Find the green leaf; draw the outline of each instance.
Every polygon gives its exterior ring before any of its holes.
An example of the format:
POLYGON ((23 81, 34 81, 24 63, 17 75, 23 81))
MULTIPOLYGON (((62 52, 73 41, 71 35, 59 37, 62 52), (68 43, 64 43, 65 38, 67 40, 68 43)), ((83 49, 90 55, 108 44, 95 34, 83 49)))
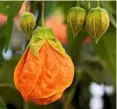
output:
POLYGON ((81 1, 81 7, 85 8, 87 12, 88 10, 89 12, 90 7, 89 6, 90 2, 89 4, 90 1, 81 1))
POLYGON ((0 61, 3 61, 4 60, 2 55, 2 51, 4 47, 5 37, 3 33, 4 29, 5 29, 6 25, 4 25, 0 27, 0 61))
POLYGON ((115 27, 116 27, 116 20, 112 14, 110 13, 109 12, 109 16, 111 24, 115 27))
POLYGON ((19 91, 12 88, 6 87, 0 87, 0 94, 2 97, 4 101, 5 105, 11 104, 17 108, 15 109, 23 109, 23 100, 21 94, 18 92, 19 91))
POLYGON ((94 44, 95 48, 95 49, 97 53, 105 63, 107 66, 107 67, 111 73, 111 74, 113 78, 114 83, 116 83, 116 28, 114 28, 111 24, 110 27, 108 30, 102 37, 97 45, 94 44))
POLYGON ((9 45, 11 37, 13 24, 13 20, 12 17, 8 16, 7 25, 4 31, 5 41, 4 45, 5 49, 5 52, 7 52, 9 45))
POLYGON ((0 82, 13 84, 13 75, 14 69, 18 61, 21 56, 13 56, 12 59, 11 59, 8 61, 4 61, 0 62, 0 82))
POLYGON ((5 29, 4 30, 5 42, 4 47, 5 45, 5 51, 7 51, 9 44, 11 36, 13 24, 14 18, 18 13, 21 7, 23 1, 1 1, 0 4, 0 13, 6 14, 8 16, 7 21, 7 25, 5 29))
POLYGON ((16 16, 20 8, 23 1, 0 1, 0 13, 3 13, 7 15, 16 16))
POLYGON ((76 71, 75 73, 75 77, 71 87, 67 93, 66 100, 63 106, 63 109, 68 109, 73 98, 76 91, 76 86, 77 88, 78 83, 81 79, 82 77, 82 73, 83 73, 81 69, 78 69, 77 73, 76 71))
POLYGON ((70 27, 68 27, 68 38, 69 44, 68 42, 69 45, 68 46, 69 52, 68 50, 70 57, 71 55, 72 60, 75 65, 77 65, 79 62, 80 51, 82 46, 83 41, 86 37, 88 34, 85 29, 84 27, 83 27, 81 32, 80 32, 78 36, 74 37, 71 31, 70 27))
POLYGON ((13 56, 11 60, 7 61, 2 61, 0 64, 0 94, 3 99, 3 100, 5 104, 6 105, 10 104, 14 105, 17 109, 23 109, 23 103, 22 105, 23 100, 20 93, 19 94, 18 90, 15 89, 13 80, 14 76, 13 77, 14 73, 14 69, 18 61, 21 57, 22 56, 16 55, 14 56, 13 56))
POLYGON ((116 27, 116 17, 115 19, 113 15, 116 15, 116 1, 108 1, 104 2, 106 1, 101 1, 102 7, 106 9, 108 12, 111 24, 116 27))
POLYGON ((112 74, 111 76, 111 74, 105 66, 103 62, 99 57, 95 56, 92 56, 89 52, 88 54, 85 50, 84 54, 82 51, 80 61, 81 63, 80 64, 85 73, 86 73, 90 76, 92 80, 97 82, 98 83, 103 83, 111 85, 115 84, 113 82, 112 74))
POLYGON ((56 7, 56 1, 46 1, 45 4, 45 17, 50 16, 50 15, 56 7))
POLYGON ((7 109, 1 97, 0 98, 0 109, 7 109))
POLYGON ((76 1, 58 1, 56 2, 56 6, 57 6, 63 9, 63 10, 65 14, 66 17, 68 10, 72 7, 76 6, 77 1, 76 3, 76 1))
POLYGON ((116 16, 116 1, 101 1, 102 7, 109 11, 111 14, 115 14, 116 16))

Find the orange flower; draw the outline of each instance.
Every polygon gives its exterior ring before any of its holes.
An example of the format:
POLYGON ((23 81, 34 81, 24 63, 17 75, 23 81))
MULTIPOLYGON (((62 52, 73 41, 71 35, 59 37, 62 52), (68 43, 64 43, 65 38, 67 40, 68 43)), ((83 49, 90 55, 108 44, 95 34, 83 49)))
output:
POLYGON ((33 33, 32 39, 31 40, 29 44, 29 46, 26 50, 24 54, 18 63, 18 64, 15 69, 14 74, 14 81, 15 85, 19 91, 20 91, 23 97, 26 101, 33 101, 37 103, 38 104, 43 104, 45 105, 55 101, 59 99, 62 95, 66 88, 70 86, 73 80, 74 74, 74 67, 72 62, 69 56, 66 54, 59 41, 54 37, 51 29, 43 27, 38 27, 33 33))

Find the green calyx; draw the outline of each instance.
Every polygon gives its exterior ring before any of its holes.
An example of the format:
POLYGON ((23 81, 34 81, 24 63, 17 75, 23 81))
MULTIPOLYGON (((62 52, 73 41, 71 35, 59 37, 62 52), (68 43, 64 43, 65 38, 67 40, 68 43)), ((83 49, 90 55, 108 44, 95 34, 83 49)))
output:
POLYGON ((29 44, 30 49, 34 55, 34 56, 38 57, 39 50, 40 50, 44 43, 48 42, 53 49, 57 51, 62 55, 65 55, 65 51, 61 44, 55 37, 51 28, 45 27, 37 27, 34 31, 32 35, 32 38, 29 44))
POLYGON ((32 13, 28 12, 23 13, 20 17, 20 22, 19 20, 20 27, 22 30, 26 35, 27 40, 31 40, 30 39, 32 35, 33 30, 35 27, 36 21, 35 17, 32 13))
POLYGON ((69 8, 71 9, 69 10, 67 16, 67 20, 68 24, 71 28, 74 36, 77 36, 78 34, 81 30, 86 18, 86 10, 85 9, 78 6, 76 7, 69 8))
POLYGON ((87 16, 86 23, 86 28, 88 32, 93 38, 93 40, 94 38, 96 45, 102 36, 107 30, 109 26, 109 16, 106 10, 102 8, 98 7, 96 8, 92 8, 89 12, 87 16))

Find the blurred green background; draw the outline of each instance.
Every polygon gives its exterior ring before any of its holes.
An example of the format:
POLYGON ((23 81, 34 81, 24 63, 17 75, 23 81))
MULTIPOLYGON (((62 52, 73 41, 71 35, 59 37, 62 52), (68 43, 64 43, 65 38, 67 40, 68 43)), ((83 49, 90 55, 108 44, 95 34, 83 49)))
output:
MULTIPOLYGON (((21 30, 19 26, 19 17, 25 10, 26 4, 22 1, 0 1, 0 109, 115 109, 116 107, 116 90, 115 92, 116 86, 116 1, 110 1, 100 1, 101 7, 105 8, 108 11, 110 19, 110 25, 108 31, 103 35, 98 44, 95 44, 93 40, 89 35, 86 30, 84 25, 82 30, 78 36, 74 39, 71 29, 67 26, 66 17, 68 11, 71 7, 76 6, 76 1, 45 1, 45 25, 51 27, 53 30, 55 35, 61 42, 66 51, 71 57, 75 67, 75 75, 74 80, 72 84, 64 93, 61 99, 49 105, 44 106, 38 105, 33 102, 26 103, 20 94, 16 89, 13 82, 13 77, 14 69, 18 61, 21 57, 25 47, 27 43, 27 41, 24 34, 21 30)), ((34 13, 34 14, 37 19, 37 24, 40 24, 41 6, 41 1, 30 1, 28 5, 30 12, 34 13)), ((89 2, 87 1, 81 0, 81 7, 85 8, 88 14, 89 8, 89 2)), ((97 6, 97 1, 91 1, 90 2, 91 8, 97 6)))

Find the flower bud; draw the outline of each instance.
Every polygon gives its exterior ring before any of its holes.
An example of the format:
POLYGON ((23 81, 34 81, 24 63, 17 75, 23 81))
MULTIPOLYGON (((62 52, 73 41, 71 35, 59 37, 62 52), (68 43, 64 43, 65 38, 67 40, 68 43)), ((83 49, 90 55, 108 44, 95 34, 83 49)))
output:
POLYGON ((70 8, 70 10, 68 11, 67 20, 68 24, 71 28, 74 35, 75 36, 77 36, 79 32, 80 32, 85 21, 86 15, 86 10, 80 7, 74 7, 70 8))
POLYGON ((26 38, 29 40, 31 38, 33 30, 35 26, 36 22, 36 20, 33 14, 29 12, 27 12, 23 13, 20 17, 20 27, 25 34, 26 34, 26 38))
POLYGON ((98 7, 96 8, 92 8, 89 12, 87 16, 86 23, 86 28, 90 35, 92 36, 96 43, 97 44, 102 35, 106 32, 109 26, 109 16, 106 10, 102 8, 98 7))

